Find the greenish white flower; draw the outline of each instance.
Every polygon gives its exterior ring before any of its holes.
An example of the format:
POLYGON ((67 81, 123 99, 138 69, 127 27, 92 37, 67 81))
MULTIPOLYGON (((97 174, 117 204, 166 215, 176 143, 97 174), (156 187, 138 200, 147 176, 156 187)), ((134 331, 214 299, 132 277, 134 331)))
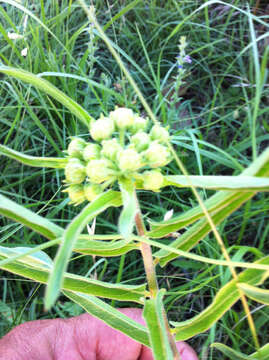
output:
POLYGON ((140 131, 145 131, 148 125, 148 119, 143 118, 138 116, 139 115, 135 115, 134 120, 134 121, 130 130, 132 134, 133 133, 134 134, 140 131))
POLYGON ((162 175, 160 171, 156 170, 152 170, 150 171, 146 171, 142 174, 143 180, 143 185, 144 189, 148 190, 157 191, 160 189, 163 184, 164 180, 164 176, 162 175))
POLYGON ((87 175, 89 178, 90 182, 97 184, 99 184, 107 180, 108 180, 114 175, 113 164, 110 160, 103 158, 101 159, 96 159, 92 160, 87 164, 86 171, 87 175))
POLYGON ((151 142, 147 150, 145 151, 144 156, 147 163, 150 167, 155 168, 161 167, 167 165, 171 160, 171 156, 170 152, 167 147, 163 145, 158 143, 157 141, 152 141, 154 142, 151 142))
POLYGON ((101 141, 107 139, 109 139, 112 135, 115 129, 114 123, 112 119, 107 117, 102 117, 97 120, 96 121, 91 123, 90 128, 90 133, 92 138, 96 141, 101 141))
POLYGON ((115 138, 111 139, 102 141, 102 146, 101 155, 113 161, 116 160, 117 154, 118 152, 122 150, 122 148, 117 139, 115 138))
POLYGON ((87 199, 84 193, 84 189, 83 185, 79 184, 80 185, 76 184, 75 185, 71 185, 63 192, 67 192, 70 199, 73 204, 78 205, 87 199))
POLYGON ((128 128, 132 126, 134 122, 134 114, 132 110, 127 108, 121 107, 122 108, 118 108, 110 113, 109 117, 114 121, 118 129, 124 129, 128 128))
POLYGON ((72 139, 68 146, 67 151, 68 155, 72 157, 82 158, 82 153, 86 145, 86 143, 83 139, 79 138, 72 138, 72 139))
POLYGON ((84 148, 83 153, 83 157, 86 162, 87 162, 93 159, 96 159, 100 158, 100 152, 101 148, 100 145, 94 143, 90 143, 84 148))
POLYGON ((152 140, 157 140, 161 143, 166 143, 169 139, 169 133, 167 129, 158 125, 154 125, 151 130, 150 132, 150 136, 152 140))
POLYGON ((85 166, 83 164, 79 159, 75 158, 70 158, 67 163, 65 167, 65 174, 66 180, 68 183, 75 184, 79 184, 83 182, 86 176, 85 166))
POLYGON ((84 193, 87 200, 91 202, 92 201, 99 195, 102 193, 102 187, 98 184, 93 184, 89 183, 84 185, 84 193))
POLYGON ((131 141, 132 144, 134 144, 135 148, 138 152, 146 150, 150 142, 150 138, 148 134, 144 132, 141 131, 132 136, 130 141, 131 141))
POLYGON ((118 165, 121 171, 135 171, 142 167, 143 165, 142 160, 140 155, 135 149, 129 148, 118 153, 118 165))

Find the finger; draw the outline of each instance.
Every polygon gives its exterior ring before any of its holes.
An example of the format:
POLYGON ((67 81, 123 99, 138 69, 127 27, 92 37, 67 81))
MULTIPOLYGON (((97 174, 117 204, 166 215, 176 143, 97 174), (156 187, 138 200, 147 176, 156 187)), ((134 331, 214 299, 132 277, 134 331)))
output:
MULTIPOLYGON (((96 358, 100 360, 153 360, 152 351, 148 348, 140 344, 118 331, 109 327, 103 322, 87 314, 83 314, 83 315, 72 320, 77 322, 77 335, 80 339, 80 352, 85 355, 90 344, 87 343, 88 334, 87 333, 88 329, 94 325, 96 337, 96 358), (81 343, 82 339, 86 340, 81 343)), ((194 350, 185 342, 178 342, 177 347, 181 356, 181 360, 199 360, 194 350)), ((143 325, 146 325, 142 317, 142 310, 134 308, 119 309, 119 311, 143 325)))
MULTIPOLYGON (((183 342, 177 342, 177 348, 181 357, 181 360, 199 360, 196 353, 187 343, 183 342)), ((148 348, 144 346, 142 348, 141 355, 139 358, 139 360, 153 360, 153 358, 152 351, 148 348)))

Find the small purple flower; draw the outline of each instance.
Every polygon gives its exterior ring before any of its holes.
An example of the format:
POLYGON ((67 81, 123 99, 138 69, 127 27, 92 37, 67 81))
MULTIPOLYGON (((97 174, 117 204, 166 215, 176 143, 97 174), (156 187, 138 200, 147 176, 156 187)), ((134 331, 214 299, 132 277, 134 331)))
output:
POLYGON ((184 62, 191 64, 192 62, 192 60, 190 56, 188 55, 187 54, 184 58, 184 62))
POLYGON ((182 69, 184 67, 182 65, 178 64, 177 67, 178 69, 182 69))

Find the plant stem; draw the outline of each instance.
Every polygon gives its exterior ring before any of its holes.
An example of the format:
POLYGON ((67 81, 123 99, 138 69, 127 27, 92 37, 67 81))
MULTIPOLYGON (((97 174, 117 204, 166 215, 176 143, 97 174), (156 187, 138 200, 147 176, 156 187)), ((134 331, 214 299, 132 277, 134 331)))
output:
MULTIPOLYGON (((155 298, 159 289, 158 290, 158 285, 152 253, 150 245, 145 243, 141 241, 140 244, 140 249, 142 256, 144 264, 148 285, 151 297, 155 298)), ((171 333, 168 320, 164 310, 162 314, 164 319, 168 338, 173 354, 173 360, 181 360, 181 357, 177 349, 175 341, 171 333)), ((135 222, 138 235, 142 237, 145 237, 146 230, 145 227, 140 209, 138 199, 137 202, 137 213, 135 217, 135 222)))
MULTIPOLYGON (((153 298, 155 298, 158 290, 158 285, 155 271, 155 267, 153 261, 152 253, 150 245, 143 242, 140 242, 140 249, 142 256, 144 264, 146 275, 150 293, 153 298)), ((139 207, 138 206, 138 211, 135 217, 135 221, 138 234, 140 236, 144 237, 145 235, 145 228, 139 207)))

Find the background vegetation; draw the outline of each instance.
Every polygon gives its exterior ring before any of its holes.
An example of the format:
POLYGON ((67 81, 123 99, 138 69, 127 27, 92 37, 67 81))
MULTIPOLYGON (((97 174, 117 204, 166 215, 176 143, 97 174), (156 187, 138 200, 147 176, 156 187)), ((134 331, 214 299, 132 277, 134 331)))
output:
MULTIPOLYGON (((170 126, 175 150, 190 174, 205 175, 237 175, 253 161, 269 144, 269 100, 266 79, 266 66, 269 36, 268 29, 268 5, 264 2, 248 1, 249 7, 241 1, 209 2, 209 6, 196 11, 205 1, 186 0, 146 1, 97 1, 95 3, 97 16, 110 38, 115 44, 130 72, 161 122, 170 126), (178 73, 177 60, 180 36, 186 36, 188 44, 186 51, 193 61, 185 66, 184 84, 177 86, 178 73), (265 82, 264 90, 259 93, 260 81, 265 82), (250 20, 249 12, 256 16, 255 21, 250 20), (240 11, 229 5, 240 7, 240 11)), ((3 64, 21 68, 41 75, 82 105, 94 118, 113 110, 115 105, 126 106, 143 113, 143 109, 133 90, 124 77, 115 61, 77 3, 71 0, 26 1, 0 1, 0 60, 3 64), (24 36, 16 40, 10 39, 9 33, 17 33, 24 36)), ((62 150, 67 147, 69 137, 81 133, 81 125, 64 107, 29 85, 3 76, 0 80, 0 143, 33 156, 63 156, 62 150)), ((81 206, 67 206, 68 200, 63 192, 61 171, 31 168, 1 157, 0 168, 1 193, 49 219, 61 219, 59 225, 64 226, 81 210, 81 206)), ((209 305, 220 287, 230 280, 230 272, 225 268, 178 258, 163 269, 157 268, 160 286, 168 289, 165 304, 171 320, 181 321, 192 317, 209 305)), ((36 319, 72 316, 83 310, 62 297, 48 314, 43 311, 43 286, 1 271, 0 294, 0 336, 21 322, 36 319)), ((268 252, 269 223, 268 216, 269 203, 265 193, 259 193, 218 227, 233 261, 251 261, 268 252)), ((204 359, 218 359, 220 353, 208 347, 213 342, 222 342, 246 353, 254 352, 253 343, 240 302, 208 331, 189 341, 204 359)), ((142 260, 132 251, 124 257, 107 259, 80 255, 73 257, 69 268, 70 272, 90 276, 113 283, 129 281, 138 284, 145 280, 142 260)), ((189 190, 177 190, 169 186, 160 193, 139 193, 144 215, 160 221, 171 208, 176 214, 191 208, 196 202, 189 190)), ((26 228, 4 218, 0 218, 0 243, 30 246, 43 243, 43 239, 26 228)), ((269 308, 250 301, 250 307, 262 345, 269 341, 269 308)), ((214 237, 211 233, 195 249, 197 254, 216 259, 223 255, 214 237)), ((117 209, 97 218, 96 232, 106 233, 116 230, 117 209)), ((166 170, 171 174, 179 173, 173 162, 166 170)), ((214 192, 199 191, 203 200, 214 192)), ((113 302, 116 307, 130 304, 113 302)))

